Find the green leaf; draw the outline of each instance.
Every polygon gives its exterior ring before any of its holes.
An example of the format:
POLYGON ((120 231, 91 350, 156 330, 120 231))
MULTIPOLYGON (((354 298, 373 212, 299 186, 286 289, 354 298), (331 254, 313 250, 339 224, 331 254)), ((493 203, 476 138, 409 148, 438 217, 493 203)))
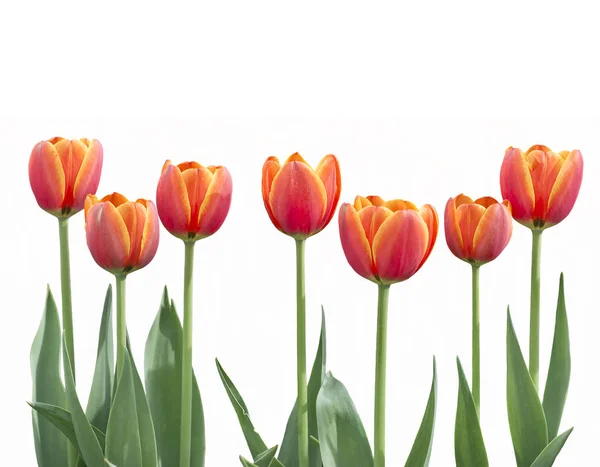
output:
POLYGON ((507 317, 507 401, 509 422, 514 449, 518 467, 529 467, 548 444, 547 427, 543 408, 536 389, 524 360, 512 322, 509 309, 507 317))
POLYGON ((431 388, 429 397, 425 412, 418 432, 409 456, 404 467, 426 467, 429 465, 434 433, 436 409, 437 391, 437 380, 436 361, 434 356, 433 361, 433 375, 431 388))
POLYGON ((248 460, 241 456, 239 458, 241 462, 244 467, 258 467, 257 465, 248 460))
MULTIPOLYGON (((32 382, 32 399, 33 403, 40 402, 60 406, 66 406, 65 391, 60 376, 61 329, 56 304, 48 286, 44 312, 37 332, 32 344, 30 355, 30 359, 32 382)), ((50 467, 68 464, 67 447, 67 439, 51 422, 44 418, 40 418, 37 411, 32 411, 32 420, 37 461, 39 467, 50 467)))
POLYGON ((558 304, 557 304, 555 328, 550 364, 544 393, 543 404, 544 412, 546 417, 549 441, 554 439, 558 433, 568 391, 570 379, 571 363, 569 331, 564 291, 564 277, 562 273, 560 278, 558 304))
POLYGON ((353 402, 344 385, 328 372, 317 398, 317 404, 318 438, 320 442, 323 467, 373 467, 373 455, 362 422, 353 402))
POLYGON ((556 458, 572 432, 574 428, 571 428, 554 439, 539 455, 531 466, 532 467, 551 467, 554 463, 556 458))
MULTIPOLYGON (((308 422, 309 426, 309 436, 317 437, 318 433, 316 410, 316 400, 325 376, 326 370, 326 331, 324 310, 322 308, 322 321, 320 338, 318 348, 312 369, 307 389, 308 422)), ((288 420, 278 459, 287 467, 298 467, 299 463, 298 440, 297 399, 288 420)), ((309 443, 309 466, 322 466, 321 458, 319 446, 313 443, 309 443)))
MULTIPOLYGON (((162 466, 179 466, 180 436, 182 352, 183 331, 178 315, 165 287, 160 308, 149 334, 145 348, 145 372, 146 392, 155 431, 159 460, 162 466)), ((192 400, 192 418, 191 467, 204 467, 205 455, 204 417, 202 403, 195 375, 193 375, 192 400)))
POLYGON ((462 365, 459 358, 457 358, 457 364, 459 380, 459 387, 456 420, 455 425, 455 458, 457 467, 485 467, 489 466, 487 455, 478 417, 471 391, 468 384, 462 365))
POLYGON ((109 285, 105 298, 98 341, 97 356, 92 385, 87 405, 86 414, 92 425, 96 426, 102 430, 106 431, 112 399, 112 390, 114 382, 114 358, 113 339, 112 316, 112 286, 109 285))
POLYGON ((69 357, 66 351, 66 344, 63 338, 62 352, 65 371, 67 407, 70 413, 81 456, 87 465, 87 467, 104 467, 104 458, 103 451, 91 425, 85 415, 82 408, 77 395, 69 357))
POLYGON ((131 467, 143 467, 143 463, 135 396, 135 390, 133 382, 131 361, 128 350, 125 349, 123 369, 118 382, 115 398, 111 409, 106 436, 106 458, 117 465, 131 467))
POLYGON ((258 455, 254 461, 258 467, 269 467, 272 461, 275 457, 276 451, 277 453, 278 446, 275 446, 258 455))
POLYGON ((237 417, 253 459, 268 449, 261 437, 255 430, 250 418, 248 410, 243 399, 235 386, 217 359, 216 363, 219 374, 226 391, 236 413, 237 417))

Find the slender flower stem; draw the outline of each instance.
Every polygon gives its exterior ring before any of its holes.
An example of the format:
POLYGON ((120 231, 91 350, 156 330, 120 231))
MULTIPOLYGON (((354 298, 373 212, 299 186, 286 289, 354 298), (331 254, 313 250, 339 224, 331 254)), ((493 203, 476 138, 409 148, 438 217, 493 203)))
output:
POLYGON ((192 402, 192 349, 193 327, 193 280, 194 250, 195 242, 185 242, 184 288, 184 312, 183 335, 182 365, 181 414, 180 459, 180 467, 190 467, 191 455, 192 402))
MULTIPOLYGON (((72 373, 75 382, 75 365, 74 340, 72 310, 72 300, 70 270, 70 257, 68 231, 69 222, 69 218, 58 218, 59 228, 60 257, 61 275, 62 314, 63 333, 66 344, 66 350, 70 360, 72 373)), ((71 443, 68 443, 68 463, 69 467, 75 467, 77 460, 77 451, 71 443)), ((65 380, 66 378, 66 370, 65 372, 65 380)))
POLYGON ((475 405, 478 415, 480 414, 480 310, 479 287, 479 270, 480 266, 473 264, 472 267, 472 392, 475 405))
POLYGON ((127 335, 126 318, 126 275, 115 275, 116 281, 117 320, 117 373, 115 381, 118 382, 124 366, 124 354, 126 346, 127 335))
POLYGON ((540 296, 541 272, 540 268, 541 260, 541 242, 542 230, 532 230, 532 255, 531 278, 530 318, 530 335, 529 358, 529 371, 536 388, 539 388, 539 345, 540 323, 540 296))
POLYGON ((308 422, 307 391, 306 360, 306 316, 305 275, 305 240, 296 240, 296 273, 297 295, 297 366, 298 438, 299 467, 309 467, 308 422))
POLYGON ((385 467, 385 410, 386 388, 386 365, 387 343, 387 319, 388 311, 389 285, 379 285, 378 298, 377 335, 376 360, 375 393, 374 436, 374 467, 385 467))

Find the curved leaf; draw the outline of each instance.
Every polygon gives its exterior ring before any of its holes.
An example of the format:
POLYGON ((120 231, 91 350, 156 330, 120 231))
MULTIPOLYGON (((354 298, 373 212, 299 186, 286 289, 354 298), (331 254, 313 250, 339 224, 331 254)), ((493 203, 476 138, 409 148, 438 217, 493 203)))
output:
POLYGON ((434 433, 436 409, 437 383, 437 378, 436 361, 434 356, 433 361, 433 376, 431 388, 426 408, 419 430, 408 458, 404 467, 426 467, 429 465, 434 433))
POLYGON ((560 435, 553 440, 539 455, 531 466, 532 467, 551 467, 554 463, 556 458, 572 432, 574 428, 570 428, 570 429, 560 435))
POLYGON ((546 417, 548 433, 548 439, 551 440, 555 438, 558 432, 569 388, 571 365, 569 331, 565 299, 564 290, 564 276, 562 273, 560 278, 558 304, 557 305, 555 327, 551 358, 549 368, 544 394, 543 403, 544 412, 546 417))
POLYGON ((529 467, 548 444, 547 427, 543 408, 534 384, 532 380, 521 351, 511 318, 509 309, 507 316, 507 401, 509 422, 514 449, 518 467, 529 467))
POLYGON ((457 358, 457 364, 459 380, 459 388, 457 410, 455 426, 455 458, 457 467, 488 467, 489 465, 485 446, 480 426, 479 419, 472 395, 461 363, 459 358, 457 358))
POLYGON ((254 461, 257 467, 267 467, 271 466, 271 463, 274 458, 278 448, 278 446, 275 446, 258 455, 254 461))
POLYGON ((317 398, 317 412, 318 432, 321 450, 321 455, 324 467, 373 467, 373 455, 361 420, 356 410, 355 406, 344 385, 328 372, 317 398))

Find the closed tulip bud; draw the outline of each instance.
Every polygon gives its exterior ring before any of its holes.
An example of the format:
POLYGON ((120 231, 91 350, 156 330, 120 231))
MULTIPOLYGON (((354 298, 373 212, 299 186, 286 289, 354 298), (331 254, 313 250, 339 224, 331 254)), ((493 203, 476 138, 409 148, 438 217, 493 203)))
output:
POLYGON ((436 210, 428 204, 419 209, 411 202, 400 200, 385 201, 377 196, 362 197, 358 196, 353 204, 343 203, 340 209, 339 220, 340 237, 343 249, 349 263, 358 274, 374 282, 381 284, 391 284, 408 279, 421 268, 429 256, 435 243, 438 229, 438 218, 436 210))
POLYGON ((229 171, 223 166, 212 166, 204 167, 196 162, 186 162, 175 166, 168 160, 164 165, 157 189, 157 207, 160 218, 165 228, 173 235, 185 241, 195 241, 209 236, 218 231, 226 218, 230 207, 232 195, 232 181, 229 171))
POLYGON ((31 187, 38 204, 42 209, 59 218, 67 218, 82 210, 87 194, 95 194, 99 184, 103 159, 103 148, 98 140, 79 139, 69 140, 60 137, 56 137, 49 140, 40 142, 33 148, 29 162, 29 175, 31 187))
POLYGON ((510 203, 506 200, 499 204, 493 197, 485 197, 474 200, 462 194, 455 198, 451 198, 446 204, 445 213, 445 231, 447 244, 454 255, 460 259, 475 265, 480 265, 491 261, 497 258, 507 245, 512 235, 512 218, 510 210, 510 203))
POLYGON ((340 196, 341 186, 341 180, 339 164, 335 156, 329 154, 323 158, 315 170, 297 153, 290 156, 282 166, 276 157, 269 157, 263 166, 262 179, 262 192, 264 204, 272 223, 282 232, 298 240, 305 239, 323 230, 332 219, 340 196))
POLYGON ((515 220, 531 229, 540 230, 557 224, 566 218, 571 211, 577 198, 582 181, 583 169, 583 160, 580 151, 576 150, 570 151, 554 152, 545 146, 537 145, 531 147, 525 154, 519 149, 511 147, 507 149, 502 166, 500 179, 502 195, 505 199, 509 200, 512 206, 512 214, 515 220))
POLYGON ((158 247, 159 239, 159 226, 158 217, 155 205, 149 200, 139 199, 134 202, 130 201, 124 196, 118 193, 113 193, 99 200, 95 195, 89 195, 85 200, 85 227, 88 247, 94 259, 99 266, 116 275, 124 275, 147 266, 155 255, 158 247))

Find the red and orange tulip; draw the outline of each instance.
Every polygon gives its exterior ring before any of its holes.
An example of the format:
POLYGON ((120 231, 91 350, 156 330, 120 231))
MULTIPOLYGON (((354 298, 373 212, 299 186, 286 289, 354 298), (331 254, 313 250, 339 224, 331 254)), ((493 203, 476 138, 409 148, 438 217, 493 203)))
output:
POLYGON ((341 182, 339 163, 334 155, 327 155, 320 162, 314 171, 299 153, 295 153, 288 158, 282 166, 276 157, 269 157, 263 166, 262 179, 262 192, 264 204, 270 218, 277 229, 286 234, 298 240, 305 239, 323 230, 332 219, 340 196, 341 182))
POLYGON ((548 147, 540 145, 534 145, 524 153, 520 149, 509 147, 506 152, 502 166, 500 179, 502 196, 511 202, 513 218, 522 224, 532 229, 540 230, 559 223, 566 218, 571 211, 577 198, 582 181, 583 169, 583 159, 580 151, 576 150, 571 151, 553 152, 548 147))
POLYGON ((507 245, 512 235, 512 219, 510 209, 510 203, 506 200, 499 204, 493 197, 484 197, 474 200, 462 194, 448 200, 445 210, 445 233, 448 246, 454 255, 467 262, 478 265, 489 262, 497 258, 507 245))
POLYGON ((211 166, 205 167, 196 162, 185 162, 175 166, 168 159, 164 165, 157 189, 157 207, 160 218, 165 228, 173 235, 185 241, 193 241, 207 237, 219 230, 226 218, 230 207, 232 195, 232 181, 229 171, 223 166, 211 166))
POLYGON ((406 280, 416 273, 423 265, 429 256, 435 243, 438 229, 438 217, 435 209, 427 204, 419 209, 411 202, 400 200, 385 201, 378 196, 358 197, 353 204, 345 203, 340 207, 339 222, 341 243, 348 262, 359 275, 379 284, 390 284, 406 280))
POLYGON ((88 248, 97 264, 108 271, 116 275, 124 275, 144 267, 154 258, 158 247, 159 237, 159 226, 156 208, 152 201, 140 199, 134 202, 130 201, 124 196, 118 193, 113 193, 99 200, 95 195, 89 195, 85 200, 85 225, 88 248))
POLYGON ((54 216, 61 218, 67 218, 80 211, 84 208, 85 197, 89 194, 95 194, 98 187, 102 168, 103 156, 103 148, 98 140, 79 139, 68 140, 58 136, 49 140, 40 142, 33 148, 29 162, 29 175, 31 188, 40 207, 54 216))

